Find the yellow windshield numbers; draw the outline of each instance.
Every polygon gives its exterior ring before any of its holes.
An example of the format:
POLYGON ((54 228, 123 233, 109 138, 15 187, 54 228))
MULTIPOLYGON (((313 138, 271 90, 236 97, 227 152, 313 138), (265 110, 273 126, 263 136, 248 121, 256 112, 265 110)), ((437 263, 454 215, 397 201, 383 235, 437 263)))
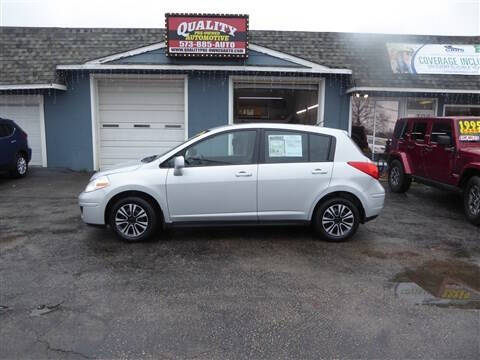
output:
POLYGON ((464 135, 475 134, 480 134, 480 121, 468 120, 460 120, 459 123, 460 134, 464 135))

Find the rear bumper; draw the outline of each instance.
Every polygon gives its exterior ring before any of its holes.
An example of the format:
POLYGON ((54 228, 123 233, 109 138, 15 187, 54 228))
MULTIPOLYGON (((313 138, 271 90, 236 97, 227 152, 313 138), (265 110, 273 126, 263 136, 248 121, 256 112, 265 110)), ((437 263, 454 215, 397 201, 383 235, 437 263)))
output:
POLYGON ((27 155, 28 157, 27 162, 30 163, 32 156, 32 150, 31 148, 27 148, 27 155))
POLYGON ((379 215, 382 210, 384 206, 385 196, 385 188, 381 185, 379 181, 375 181, 374 185, 370 187, 368 192, 365 197, 365 202, 364 206, 365 214, 365 221, 369 221, 379 215))

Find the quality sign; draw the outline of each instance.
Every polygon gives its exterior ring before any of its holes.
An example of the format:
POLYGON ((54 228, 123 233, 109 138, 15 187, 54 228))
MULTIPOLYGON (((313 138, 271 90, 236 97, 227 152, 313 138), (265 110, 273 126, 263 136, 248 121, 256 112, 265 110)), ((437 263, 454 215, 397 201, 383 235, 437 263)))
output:
POLYGON ((227 57, 244 58, 248 57, 248 15, 226 15, 204 14, 166 14, 166 34, 167 56, 194 57, 227 57))

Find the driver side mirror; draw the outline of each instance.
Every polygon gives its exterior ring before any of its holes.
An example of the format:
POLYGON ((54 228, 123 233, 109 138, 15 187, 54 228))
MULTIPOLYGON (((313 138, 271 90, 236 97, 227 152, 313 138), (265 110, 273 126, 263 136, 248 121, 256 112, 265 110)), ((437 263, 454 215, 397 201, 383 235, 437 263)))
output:
POLYGON ((450 146, 451 144, 451 137, 448 135, 438 135, 437 138, 437 142, 439 145, 450 146))
POLYGON ((174 176, 182 176, 183 172, 182 170, 185 166, 185 160, 183 156, 178 156, 174 158, 174 176))

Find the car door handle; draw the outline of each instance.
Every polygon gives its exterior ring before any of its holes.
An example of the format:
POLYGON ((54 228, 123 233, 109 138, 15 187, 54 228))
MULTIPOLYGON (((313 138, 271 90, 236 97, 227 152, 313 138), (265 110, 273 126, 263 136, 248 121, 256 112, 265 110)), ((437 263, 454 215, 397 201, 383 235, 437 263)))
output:
POLYGON ((12 144, 17 142, 17 140, 12 140, 11 142, 12 144))
POLYGON ((234 175, 237 177, 248 177, 252 176, 252 173, 250 172, 243 171, 239 171, 234 175))
POLYGON ((326 174, 329 173, 325 170, 323 170, 319 168, 312 170, 312 174, 326 174))
POLYGON ((425 147, 424 150, 430 152, 434 149, 431 147, 425 147))

